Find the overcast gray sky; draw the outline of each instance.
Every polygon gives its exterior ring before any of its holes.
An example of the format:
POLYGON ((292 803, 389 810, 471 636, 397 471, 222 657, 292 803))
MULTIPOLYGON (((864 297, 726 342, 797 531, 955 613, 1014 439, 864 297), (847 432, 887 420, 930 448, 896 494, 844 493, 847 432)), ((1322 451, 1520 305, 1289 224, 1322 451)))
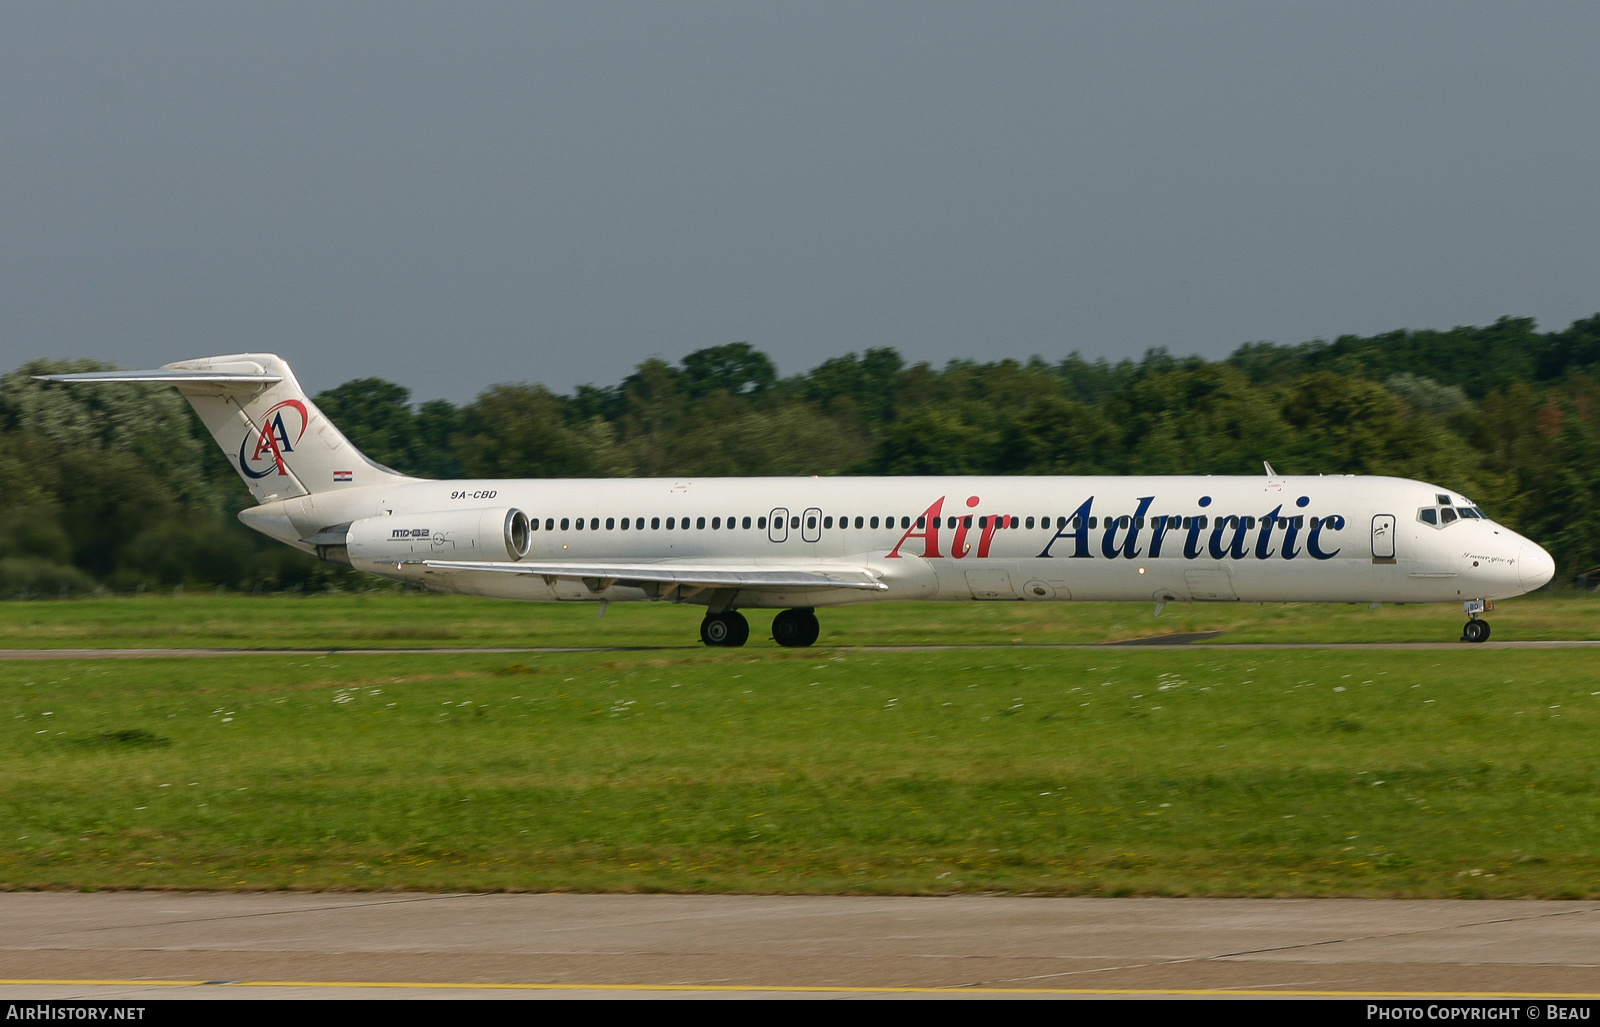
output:
POLYGON ((1218 358, 1241 343, 1489 322, 1502 315, 1531 316, 1550 329, 1600 310, 1600 5, 1589 3, 904 2, 702 3, 174 3, 0 3, 0 352, 7 368, 35 356, 89 356, 137 367, 216 352, 279 351, 311 390, 374 374, 409 386, 417 398, 467 399, 493 381, 614 384, 642 359, 748 340, 792 374, 848 351, 893 345, 912 361, 1039 355, 1137 356, 1152 345, 1218 358))

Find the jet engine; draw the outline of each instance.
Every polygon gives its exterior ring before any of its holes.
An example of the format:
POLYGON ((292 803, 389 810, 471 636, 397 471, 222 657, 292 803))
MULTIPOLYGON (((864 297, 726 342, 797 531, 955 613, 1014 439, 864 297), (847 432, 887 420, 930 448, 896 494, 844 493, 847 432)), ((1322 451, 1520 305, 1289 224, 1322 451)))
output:
POLYGON ((515 508, 478 508, 373 517, 331 527, 302 540, 315 545, 319 558, 360 567, 362 563, 395 564, 432 559, 451 560, 517 561, 526 556, 531 542, 529 520, 524 512, 515 508))

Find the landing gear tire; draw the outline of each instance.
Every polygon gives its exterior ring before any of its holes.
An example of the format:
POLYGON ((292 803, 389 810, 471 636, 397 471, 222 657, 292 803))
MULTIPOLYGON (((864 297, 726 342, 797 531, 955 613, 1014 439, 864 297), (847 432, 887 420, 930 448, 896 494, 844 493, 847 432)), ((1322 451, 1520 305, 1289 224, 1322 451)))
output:
POLYGON ((806 647, 812 645, 818 638, 820 631, 820 625, 813 611, 809 609, 791 609, 780 612, 774 619, 772 625, 772 637, 779 645, 787 647, 806 647))
POLYGON ((1474 618, 1466 623, 1463 630, 1462 641, 1473 643, 1481 643, 1488 639, 1491 631, 1489 622, 1474 618))
POLYGON ((745 617, 736 611, 729 611, 719 614, 708 614, 702 622, 700 630, 702 642, 710 647, 738 647, 745 644, 749 635, 749 625, 745 617))

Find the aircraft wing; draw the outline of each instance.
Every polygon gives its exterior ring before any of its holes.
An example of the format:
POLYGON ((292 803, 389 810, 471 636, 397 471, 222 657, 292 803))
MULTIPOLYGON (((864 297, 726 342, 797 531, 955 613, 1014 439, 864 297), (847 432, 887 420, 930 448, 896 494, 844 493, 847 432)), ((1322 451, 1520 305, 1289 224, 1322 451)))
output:
POLYGON ((632 564, 616 563, 457 562, 427 560, 423 565, 435 570, 537 575, 552 579, 582 580, 593 583, 632 585, 647 583, 696 589, 711 588, 854 589, 886 592, 888 586, 877 580, 865 568, 841 568, 827 571, 715 564, 699 565, 673 562, 632 564))

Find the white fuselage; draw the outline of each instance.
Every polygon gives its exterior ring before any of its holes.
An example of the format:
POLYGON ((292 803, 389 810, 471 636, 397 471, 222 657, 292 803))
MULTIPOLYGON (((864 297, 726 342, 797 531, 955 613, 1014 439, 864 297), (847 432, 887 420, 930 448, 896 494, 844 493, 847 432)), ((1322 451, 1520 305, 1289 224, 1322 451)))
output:
POLYGON ((330 527, 382 516, 412 542, 401 549, 350 556, 356 568, 439 590, 525 600, 645 600, 659 593, 627 584, 430 568, 423 562, 454 559, 454 540, 429 524, 476 509, 515 507, 535 523, 524 560, 537 563, 664 562, 866 572, 885 589, 746 590, 731 601, 733 606, 782 608, 907 599, 1338 602, 1436 602, 1507 598, 1541 586, 1553 576, 1553 560, 1536 543, 1472 513, 1470 500, 1429 484, 1396 478, 1344 476, 1290 477, 1175 476, 1171 477, 942 477, 405 481, 276 500, 241 513, 244 523, 301 549, 315 549, 306 539, 330 527))

